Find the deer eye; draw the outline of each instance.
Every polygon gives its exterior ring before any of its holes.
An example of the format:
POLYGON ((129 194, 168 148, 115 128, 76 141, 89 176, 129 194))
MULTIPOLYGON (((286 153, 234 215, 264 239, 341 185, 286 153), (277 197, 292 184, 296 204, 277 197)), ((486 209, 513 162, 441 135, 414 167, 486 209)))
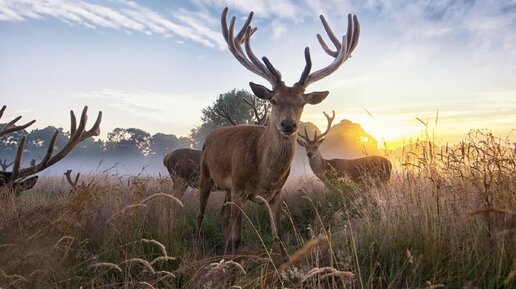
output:
POLYGON ((277 102, 273 99, 271 99, 269 100, 272 105, 275 105, 277 102))

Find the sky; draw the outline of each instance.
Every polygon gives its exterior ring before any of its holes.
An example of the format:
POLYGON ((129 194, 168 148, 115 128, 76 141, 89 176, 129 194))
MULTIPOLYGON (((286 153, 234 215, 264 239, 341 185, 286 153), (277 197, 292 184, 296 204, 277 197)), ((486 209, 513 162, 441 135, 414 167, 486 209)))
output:
POLYGON ((248 82, 268 83, 239 64, 227 49, 220 30, 220 14, 225 6, 229 6, 229 15, 236 15, 238 30, 250 11, 256 12, 252 25, 259 28, 252 40, 253 51, 259 56, 267 56, 281 73, 287 84, 292 85, 299 77, 304 66, 303 49, 310 46, 314 70, 324 67, 333 60, 322 50, 315 37, 318 32, 326 37, 318 16, 323 13, 337 36, 345 34, 347 27, 346 14, 357 14, 361 27, 360 41, 351 58, 331 75, 311 85, 307 90, 327 90, 331 93, 321 104, 305 107, 301 121, 310 121, 324 129, 326 122, 322 112, 336 110, 336 120, 348 119, 359 123, 378 140, 392 146, 417 138, 425 128, 417 118, 428 124, 442 142, 454 142, 465 136, 470 129, 489 129, 501 136, 507 135, 516 125, 516 0, 502 1, 345 0, 248 0, 130 1, 116 0, 94 1, 64 0, 0 0, 0 103, 8 106, 2 122, 22 114, 24 120, 38 120, 31 128, 41 128, 49 125, 69 128, 69 109, 79 111, 88 104, 90 119, 94 119, 97 111, 103 110, 102 137, 117 127, 136 127, 152 133, 160 132, 186 136, 193 127, 199 124, 202 108, 212 104, 218 95, 233 89, 249 89, 248 82))

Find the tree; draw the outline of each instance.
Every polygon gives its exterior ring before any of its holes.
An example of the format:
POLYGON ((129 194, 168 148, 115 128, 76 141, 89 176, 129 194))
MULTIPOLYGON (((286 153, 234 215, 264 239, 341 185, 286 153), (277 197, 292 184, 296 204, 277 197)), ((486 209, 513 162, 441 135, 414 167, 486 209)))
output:
POLYGON ((127 155, 142 156, 150 154, 150 145, 151 135, 147 132, 140 129, 134 128, 122 129, 124 128, 115 128, 112 132, 108 133, 108 141, 106 145, 106 149, 109 154, 118 155, 127 155))
MULTIPOLYGON (((28 132, 24 129, 23 130, 15 131, 2 137, 0 140, 0 158, 4 159, 13 160, 14 160, 15 156, 18 146, 19 142, 23 136, 27 136, 28 132)), ((0 130, 2 129, 5 124, 0 124, 0 130)))
POLYGON ((267 101, 257 98, 248 91, 244 90, 238 90, 234 89, 230 91, 219 95, 215 102, 202 110, 201 124, 195 128, 191 130, 191 138, 194 147, 200 148, 208 134, 214 129, 231 124, 228 120, 222 117, 217 113, 217 109, 223 111, 225 110, 229 112, 233 118, 241 124, 253 124, 255 120, 255 115, 253 109, 248 104, 244 102, 244 98, 249 99, 253 99, 257 102, 257 107, 260 113, 264 113, 266 109, 264 105, 267 101))
POLYGON ((35 159, 39 159, 43 157, 46 153, 51 139, 56 130, 59 131, 54 148, 54 151, 59 151, 65 146, 69 139, 69 133, 65 133, 62 128, 57 128, 52 126, 48 126, 42 129, 33 129, 27 136, 27 140, 25 150, 28 151, 30 158, 35 159))
POLYGON ((325 158, 332 157, 360 157, 365 155, 379 154, 379 153, 377 140, 363 129, 360 124, 344 119, 337 124, 333 125, 321 147, 321 148, 326 154, 325 158))

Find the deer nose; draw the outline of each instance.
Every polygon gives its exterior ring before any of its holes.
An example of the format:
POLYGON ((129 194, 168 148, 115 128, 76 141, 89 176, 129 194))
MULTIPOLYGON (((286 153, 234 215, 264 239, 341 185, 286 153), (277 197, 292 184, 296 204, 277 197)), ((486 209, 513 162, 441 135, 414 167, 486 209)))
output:
POLYGON ((291 133, 295 132, 297 127, 297 121, 291 118, 285 118, 281 123, 281 127, 282 131, 287 133, 291 133))
POLYGON ((312 158, 313 154, 312 152, 308 152, 307 155, 308 158, 312 158))

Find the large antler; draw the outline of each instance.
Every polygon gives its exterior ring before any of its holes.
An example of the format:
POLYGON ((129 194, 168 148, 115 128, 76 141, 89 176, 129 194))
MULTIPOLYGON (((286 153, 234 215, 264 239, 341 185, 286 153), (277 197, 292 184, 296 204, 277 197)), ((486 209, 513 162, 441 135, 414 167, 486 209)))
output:
POLYGON ((303 139, 306 143, 316 143, 320 141, 325 138, 325 137, 328 133, 330 131, 331 125, 335 117, 335 113, 333 110, 331 118, 326 112, 323 112, 327 120, 327 127, 324 133, 323 133, 319 135, 318 136, 317 131, 314 131, 314 138, 312 139, 309 138, 306 126, 304 128, 304 135, 298 133, 298 136, 303 139))
POLYGON ((317 81, 329 75, 338 69, 347 59, 351 57, 351 54, 356 47, 358 43, 360 31, 360 27, 357 16, 355 15, 348 14, 348 21, 347 34, 342 37, 342 42, 340 42, 331 29, 323 15, 320 16, 321 21, 328 36, 336 49, 335 51, 331 50, 325 42, 320 34, 317 34, 317 38, 324 51, 333 58, 335 58, 333 62, 327 66, 310 74, 311 66, 312 66, 309 48, 305 47, 305 58, 306 64, 300 79, 296 85, 306 87, 312 83, 317 81))
POLYGON ((260 114, 258 110, 256 98, 252 97, 250 98, 252 99, 243 98, 243 101, 249 105, 253 110, 256 119, 255 124, 265 126, 267 123, 269 118, 268 116, 267 109, 268 111, 267 103, 264 103, 264 112, 262 116, 260 116, 260 114))
POLYGON ((239 62, 250 71, 262 77, 271 83, 273 87, 280 83, 281 83, 281 74, 270 62, 267 57, 262 57, 263 63, 258 59, 252 50, 250 44, 250 37, 256 32, 257 28, 252 28, 250 24, 254 14, 252 11, 250 13, 242 28, 238 34, 234 37, 234 28, 236 17, 233 16, 228 27, 227 22, 228 6, 223 11, 221 17, 221 23, 223 36, 227 44, 230 51, 239 62), (245 54, 242 48, 242 44, 245 44, 245 54))
MULTIPOLYGON (((22 118, 22 116, 19 116, 14 119, 8 123, 4 125, 0 131, 0 137, 2 137, 6 135, 7 134, 17 131, 22 130, 28 127, 34 123, 35 123, 35 119, 23 125, 18 126, 17 127, 16 122, 22 118)), ((0 119, 1 119, 6 108, 6 105, 2 105, 4 106, 0 109, 0 119)))
POLYGON ((82 112, 78 127, 77 125, 77 121, 73 111, 70 112, 71 116, 71 122, 70 137, 68 141, 60 151, 53 155, 55 145, 59 131, 57 130, 52 136, 46 153, 39 164, 34 164, 27 168, 20 168, 23 153, 26 141, 26 137, 22 137, 18 147, 13 167, 13 170, 9 181, 14 182, 19 179, 35 174, 53 165, 62 159, 79 143, 90 137, 100 135, 100 125, 102 117, 102 112, 99 112, 96 121, 90 130, 85 130, 87 119, 87 106, 85 106, 82 112))

